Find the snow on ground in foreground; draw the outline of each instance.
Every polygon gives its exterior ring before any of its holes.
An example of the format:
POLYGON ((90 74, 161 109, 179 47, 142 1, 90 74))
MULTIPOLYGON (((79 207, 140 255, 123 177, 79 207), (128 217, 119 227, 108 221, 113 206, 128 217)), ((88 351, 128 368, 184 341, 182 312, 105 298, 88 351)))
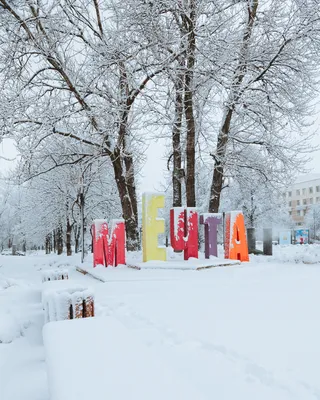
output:
MULTIPOLYGON (((135 271, 138 277, 133 280, 102 283, 75 271, 80 255, 71 257, 37 254, 24 257, 0 256, 0 400, 49 400, 42 336, 43 314, 41 303, 41 270, 51 268, 68 269, 70 277, 74 282, 94 288, 96 297, 96 310, 98 316, 111 316, 121 323, 138 342, 148 347, 181 376, 205 399, 238 399, 253 400, 320 399, 319 369, 320 365, 320 325, 318 308, 320 303, 320 264, 308 264, 320 261, 320 246, 274 246, 274 257, 252 257, 250 263, 244 263, 240 266, 198 271, 156 271, 154 281, 152 270, 148 280, 138 280, 141 271, 135 271)), ((125 361, 125 354, 121 352, 121 343, 115 343, 119 348, 119 357, 125 361)), ((137 368, 144 370, 143 360, 137 359, 137 368)), ((106 383, 106 397, 113 399, 106 383)))

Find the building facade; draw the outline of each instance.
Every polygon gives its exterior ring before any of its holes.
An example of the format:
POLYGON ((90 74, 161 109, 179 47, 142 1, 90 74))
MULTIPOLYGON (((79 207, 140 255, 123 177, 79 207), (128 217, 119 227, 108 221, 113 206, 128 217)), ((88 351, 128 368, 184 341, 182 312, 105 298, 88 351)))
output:
POLYGON ((297 226, 303 226, 305 217, 308 211, 313 205, 318 204, 320 205, 320 174, 311 174, 313 175, 308 175, 298 178, 294 185, 288 188, 285 196, 290 216, 297 226))

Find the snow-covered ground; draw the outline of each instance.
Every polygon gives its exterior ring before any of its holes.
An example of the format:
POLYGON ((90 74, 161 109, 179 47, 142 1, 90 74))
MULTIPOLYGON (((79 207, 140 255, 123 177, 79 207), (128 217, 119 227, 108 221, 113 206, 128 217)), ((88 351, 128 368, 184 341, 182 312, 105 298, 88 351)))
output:
MULTIPOLYGON (((70 278, 76 283, 93 287, 96 294, 96 315, 101 316, 111 316, 125 326, 135 339, 158 355, 204 399, 238 399, 253 400, 320 399, 320 324, 319 315, 320 293, 320 245, 274 247, 274 256, 269 258, 257 256, 251 258, 251 262, 232 267, 223 267, 200 271, 129 271, 136 275, 134 279, 112 281, 103 283, 78 273, 74 267, 79 263, 79 256, 46 256, 41 253, 24 257, 0 256, 0 400, 49 400, 42 334, 44 317, 41 302, 41 273, 43 269, 56 268, 68 269, 70 278)), ((137 368, 143 368, 143 359, 137 359, 137 368)), ((113 394, 108 392, 106 383, 106 398, 113 399, 113 394)), ((126 354, 120 352, 119 357, 125 361, 126 354)))

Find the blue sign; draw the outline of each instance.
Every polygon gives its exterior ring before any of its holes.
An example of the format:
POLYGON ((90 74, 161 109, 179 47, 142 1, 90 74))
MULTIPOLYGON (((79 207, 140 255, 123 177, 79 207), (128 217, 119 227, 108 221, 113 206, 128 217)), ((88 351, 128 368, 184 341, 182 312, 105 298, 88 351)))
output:
POLYGON ((285 231, 281 231, 279 234, 279 244, 282 245, 290 245, 291 243, 291 231, 289 230, 285 231))
POLYGON ((309 229, 298 229, 296 230, 295 231, 295 243, 298 244, 308 244, 309 242, 309 229))

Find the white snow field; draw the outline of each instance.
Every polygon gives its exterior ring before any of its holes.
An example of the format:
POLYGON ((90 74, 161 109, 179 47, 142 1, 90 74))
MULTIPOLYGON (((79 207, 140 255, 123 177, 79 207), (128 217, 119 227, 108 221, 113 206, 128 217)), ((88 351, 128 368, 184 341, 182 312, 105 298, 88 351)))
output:
MULTIPOLYGON (((187 390, 188 398, 213 400, 255 400, 320 399, 320 245, 301 246, 274 247, 275 256, 269 258, 258 256, 252 257, 250 262, 239 265, 198 271, 158 270, 130 270, 125 280, 126 269, 121 267, 121 279, 116 279, 118 271, 113 269, 113 279, 104 283, 76 271, 80 256, 76 255, 71 257, 39 254, 35 254, 24 257, 0 256, 0 400, 46 400, 50 399, 42 331, 44 323, 44 314, 41 302, 41 272, 45 269, 68 269, 71 283, 92 287, 95 293, 96 315, 106 321, 112 333, 85 335, 94 355, 98 353, 96 366, 93 359, 88 366, 82 358, 79 339, 75 338, 74 348, 78 371, 80 364, 84 375, 90 370, 89 377, 96 370, 102 381, 99 387, 95 382, 90 400, 104 398, 114 400, 131 398, 125 388, 141 393, 140 400, 158 399, 169 373, 176 400, 185 398, 183 392, 187 390), (112 364, 116 366, 117 378, 110 372, 112 364), (130 347, 136 347, 133 353, 130 347)), ((65 370, 64 353, 56 344, 50 353, 60 355, 61 369, 65 370)), ((74 324, 74 321, 68 321, 49 324, 74 324)), ((70 397, 63 400, 74 400, 70 397)))

